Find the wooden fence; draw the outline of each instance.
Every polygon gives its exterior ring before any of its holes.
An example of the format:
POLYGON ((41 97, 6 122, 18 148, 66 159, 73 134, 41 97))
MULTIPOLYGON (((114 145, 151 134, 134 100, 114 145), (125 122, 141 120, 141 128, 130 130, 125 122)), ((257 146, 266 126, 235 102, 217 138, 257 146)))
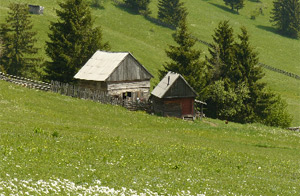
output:
POLYGON ((124 99, 116 97, 114 97, 103 91, 91 91, 91 89, 81 88, 76 85, 58 82, 56 81, 52 81, 49 83, 33 80, 27 78, 15 76, 7 74, 0 72, 0 80, 2 80, 16 84, 25 87, 45 91, 49 91, 63 95, 81 99, 91 100, 96 102, 100 102, 105 104, 118 105, 122 106, 128 109, 133 111, 140 110, 149 111, 150 107, 150 102, 146 99, 133 99, 133 97, 138 97, 133 94, 132 98, 128 98, 124 99))
MULTIPOLYGON (((264 64, 259 62, 258 65, 269 70, 285 75, 289 77, 290 77, 300 80, 300 76, 296 74, 282 70, 269 65, 264 64)), ((190 37, 194 38, 197 41, 209 47, 211 47, 213 46, 209 43, 203 40, 201 40, 193 36, 190 37)))
POLYGON ((19 85, 29 88, 30 88, 47 91, 50 90, 50 86, 51 87, 49 83, 33 80, 27 78, 15 76, 13 75, 6 74, 2 72, 0 72, 0 80, 2 80, 13 83, 19 85))
MULTIPOLYGON (((51 81, 51 85, 50 91, 64 95, 82 99, 91 100, 96 102, 100 102, 104 104, 119 105, 124 107, 132 111, 141 110, 145 111, 149 111, 151 107, 150 106, 150 102, 148 102, 148 99, 134 99, 135 96, 133 91, 132 93, 132 97, 131 97, 124 99, 119 97, 115 97, 108 94, 107 92, 103 91, 93 91, 87 88, 83 88, 76 85, 58 82, 56 81, 51 81)), ((137 91, 136 94, 138 93, 137 91)))
POLYGON ((267 65, 263 63, 258 63, 259 65, 265 68, 278 73, 294 78, 298 80, 300 80, 300 76, 296 74, 289 72, 273 67, 269 65, 267 65))

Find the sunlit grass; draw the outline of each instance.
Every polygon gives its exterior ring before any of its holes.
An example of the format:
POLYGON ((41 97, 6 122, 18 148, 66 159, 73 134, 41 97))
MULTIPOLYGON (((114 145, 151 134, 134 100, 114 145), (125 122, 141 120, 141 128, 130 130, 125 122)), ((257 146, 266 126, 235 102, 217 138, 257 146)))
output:
POLYGON ((226 124, 222 121, 209 119, 203 121, 187 122, 180 119, 159 117, 150 115, 143 112, 130 112, 120 106, 112 106, 24 88, 0 80, 0 193, 18 193, 22 191, 27 192, 34 188, 42 194, 48 191, 76 194, 83 193, 97 189, 105 187, 109 190, 125 192, 131 189, 137 193, 151 192, 161 194, 170 194, 193 195, 197 194, 216 195, 234 195, 238 194, 259 195, 296 195, 300 193, 299 185, 300 181, 300 134, 294 132, 255 124, 243 125, 232 123, 226 124), (55 188, 51 183, 59 183, 55 188))
MULTIPOLYGON (((245 25, 250 35, 250 41, 259 53, 260 62, 300 75, 300 40, 291 39, 277 34, 269 20, 272 7, 272 0, 267 0, 262 2, 246 1, 245 6, 238 14, 231 12, 224 4, 223 0, 184 0, 186 6, 189 12, 188 19, 189 28, 193 34, 200 39, 212 42, 212 35, 219 21, 224 20, 229 20, 234 29, 236 34, 240 33, 239 28, 245 25), (251 13, 261 7, 264 13, 256 17, 255 21, 250 19, 251 13)), ((105 9, 91 9, 95 18, 95 23, 102 26, 105 41, 109 41, 113 51, 130 51, 155 77, 152 81, 152 88, 158 81, 158 71, 168 59, 166 56, 165 51, 169 44, 174 44, 172 37, 173 31, 169 29, 155 24, 149 21, 142 16, 131 13, 121 7, 114 5, 112 1, 105 2, 105 9)), ((299 112, 300 110, 299 102, 300 98, 300 85, 298 80, 266 70, 266 78, 265 80, 274 91, 280 93, 289 105, 289 110, 294 118, 293 126, 299 126, 300 122, 299 112)), ((40 55, 47 59, 44 49, 50 22, 57 20, 55 10, 58 6, 56 1, 38 0, 20 0, 23 2, 41 5, 45 7, 44 15, 34 15, 33 17, 35 28, 38 32, 38 42, 37 46, 41 48, 40 55)), ((0 0, 0 22, 3 22, 6 15, 8 3, 16 1, 0 0)), ((157 17, 157 0, 152 0, 150 6, 152 12, 151 17, 157 17)), ((207 47, 201 44, 195 46, 203 51, 202 58, 208 54, 207 47)))

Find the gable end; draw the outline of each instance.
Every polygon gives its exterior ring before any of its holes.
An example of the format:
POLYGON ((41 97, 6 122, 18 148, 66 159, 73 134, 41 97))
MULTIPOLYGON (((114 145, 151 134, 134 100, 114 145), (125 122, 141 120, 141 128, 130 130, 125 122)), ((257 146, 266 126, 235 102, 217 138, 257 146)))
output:
POLYGON ((153 76, 148 72, 144 66, 143 66, 129 53, 123 60, 113 71, 107 79, 106 81, 135 81, 140 80, 138 81, 150 80, 153 76))

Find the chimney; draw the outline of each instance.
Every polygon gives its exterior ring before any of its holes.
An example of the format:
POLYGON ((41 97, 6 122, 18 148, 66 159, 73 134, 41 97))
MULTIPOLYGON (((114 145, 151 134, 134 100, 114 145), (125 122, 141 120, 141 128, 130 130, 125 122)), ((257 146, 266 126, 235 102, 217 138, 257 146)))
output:
POLYGON ((170 80, 170 76, 168 76, 168 82, 167 87, 169 84, 170 80))

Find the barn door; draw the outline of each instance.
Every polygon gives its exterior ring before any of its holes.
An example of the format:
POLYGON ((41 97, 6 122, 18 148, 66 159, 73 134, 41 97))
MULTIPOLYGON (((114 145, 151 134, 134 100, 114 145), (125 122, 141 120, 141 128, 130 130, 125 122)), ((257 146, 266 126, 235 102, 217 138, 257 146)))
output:
POLYGON ((193 100, 188 98, 184 99, 182 101, 182 115, 187 115, 192 114, 193 116, 193 100))

